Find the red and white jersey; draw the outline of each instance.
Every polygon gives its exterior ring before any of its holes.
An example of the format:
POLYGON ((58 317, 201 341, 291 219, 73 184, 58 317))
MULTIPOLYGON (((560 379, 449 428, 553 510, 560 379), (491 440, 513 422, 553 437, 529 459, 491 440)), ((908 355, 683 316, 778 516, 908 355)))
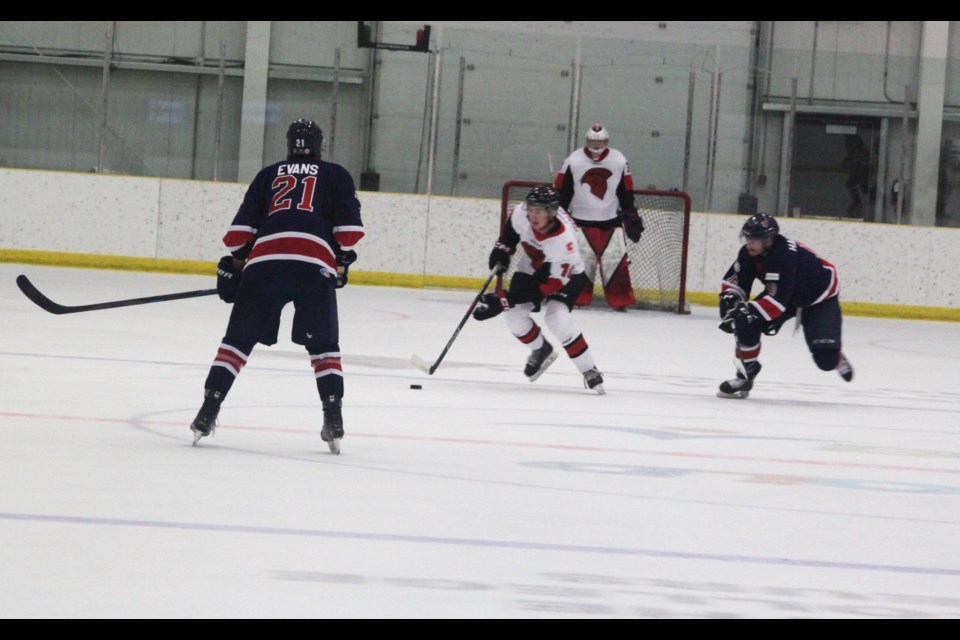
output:
POLYGON ((547 234, 541 234, 533 228, 527 216, 527 207, 524 202, 514 208, 507 222, 519 236, 519 248, 523 251, 515 270, 532 275, 545 264, 549 262, 549 275, 547 281, 539 286, 544 295, 557 292, 568 283, 571 277, 584 271, 584 264, 579 249, 576 233, 576 225, 567 212, 558 208, 556 219, 558 223, 557 228, 547 234))
POLYGON ((554 181, 554 186, 561 195, 561 204, 577 221, 605 221, 618 217, 618 209, 632 206, 633 179, 628 162, 624 154, 614 148, 607 148, 598 160, 594 160, 583 146, 573 152, 564 162, 554 181))

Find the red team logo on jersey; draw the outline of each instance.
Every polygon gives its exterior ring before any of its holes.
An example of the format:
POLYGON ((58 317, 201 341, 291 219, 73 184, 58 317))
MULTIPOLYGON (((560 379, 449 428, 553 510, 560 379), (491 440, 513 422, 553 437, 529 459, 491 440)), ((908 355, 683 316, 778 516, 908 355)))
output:
POLYGON ((606 193, 608 186, 608 179, 614 174, 608 169, 597 166, 586 171, 580 179, 580 182, 588 185, 592 194, 602 200, 606 193))

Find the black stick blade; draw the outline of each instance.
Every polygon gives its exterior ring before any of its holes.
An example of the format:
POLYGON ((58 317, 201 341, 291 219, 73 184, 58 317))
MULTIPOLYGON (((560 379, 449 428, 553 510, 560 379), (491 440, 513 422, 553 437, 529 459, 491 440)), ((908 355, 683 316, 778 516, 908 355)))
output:
POLYGON ((59 314, 67 312, 66 308, 54 302, 45 296, 31 283, 27 277, 23 275, 19 275, 16 279, 16 284, 26 297, 39 306, 50 313, 59 314))

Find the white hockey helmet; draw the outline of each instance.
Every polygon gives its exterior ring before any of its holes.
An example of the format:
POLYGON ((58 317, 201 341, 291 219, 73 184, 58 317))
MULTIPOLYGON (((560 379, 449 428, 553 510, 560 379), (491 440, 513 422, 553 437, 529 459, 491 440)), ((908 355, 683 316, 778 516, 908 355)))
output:
POLYGON ((593 124, 586 134, 586 147, 588 152, 594 160, 600 159, 598 158, 607 148, 609 144, 609 135, 606 129, 601 124, 593 124))

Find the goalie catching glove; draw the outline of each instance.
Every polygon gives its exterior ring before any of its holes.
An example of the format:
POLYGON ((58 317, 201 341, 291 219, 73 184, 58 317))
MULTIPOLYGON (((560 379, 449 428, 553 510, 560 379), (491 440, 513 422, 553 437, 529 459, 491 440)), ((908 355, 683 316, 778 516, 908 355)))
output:
POLYGON ((494 293, 488 293, 478 298, 478 303, 473 312, 474 320, 483 321, 495 317, 504 311, 509 309, 510 305, 505 291, 501 291, 494 293))
POLYGON ((622 221, 625 233, 630 240, 635 243, 639 241, 644 230, 644 224, 636 209, 636 208, 624 208, 621 212, 622 221))
POLYGON ((217 291, 218 295, 224 302, 233 303, 236 297, 239 288, 242 271, 242 261, 238 267, 233 256, 229 255, 221 258, 217 265, 217 291))

